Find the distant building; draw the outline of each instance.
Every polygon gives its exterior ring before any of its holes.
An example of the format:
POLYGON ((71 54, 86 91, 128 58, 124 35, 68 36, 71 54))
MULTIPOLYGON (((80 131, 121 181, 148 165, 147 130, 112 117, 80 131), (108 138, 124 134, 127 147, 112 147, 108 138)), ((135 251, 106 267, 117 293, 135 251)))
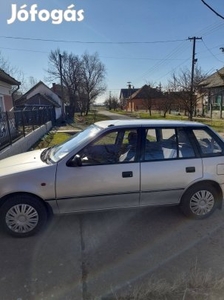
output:
POLYGON ((127 105, 128 98, 130 98, 132 94, 138 91, 140 89, 138 88, 123 88, 120 90, 120 94, 119 98, 121 106, 124 109, 126 109, 127 105))
POLYGON ((124 109, 128 111, 136 111, 140 110, 149 111, 165 111, 163 110, 170 111, 180 112, 186 111, 186 104, 184 100, 186 97, 185 92, 178 92, 172 91, 162 92, 161 88, 154 88, 149 85, 145 85, 140 88, 131 90, 132 94, 128 96, 129 89, 121 89, 120 96, 120 102, 122 98, 121 95, 125 101, 124 109))
POLYGON ((200 110, 204 113, 205 112, 212 114, 212 111, 216 110, 220 111, 220 116, 222 116, 222 109, 224 105, 224 98, 223 100, 224 94, 224 67, 223 67, 211 75, 201 82, 200 81, 198 95, 199 102, 198 106, 200 110))
POLYGON ((149 85, 144 85, 143 87, 139 89, 134 93, 127 99, 127 104, 126 109, 129 111, 148 110, 149 108, 153 110, 156 110, 158 106, 158 102, 162 99, 164 98, 164 96, 162 92, 157 88, 153 88, 149 85))

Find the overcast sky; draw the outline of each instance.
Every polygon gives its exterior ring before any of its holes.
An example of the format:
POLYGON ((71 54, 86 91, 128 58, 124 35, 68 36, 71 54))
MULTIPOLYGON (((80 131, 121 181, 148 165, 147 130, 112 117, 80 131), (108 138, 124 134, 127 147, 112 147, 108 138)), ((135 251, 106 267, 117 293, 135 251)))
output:
MULTIPOLYGON (((135 88, 139 88, 146 83, 161 84, 164 88, 174 72, 186 68, 191 69, 192 48, 193 44, 188 38, 196 36, 203 39, 196 42, 196 57, 202 70, 210 74, 224 66, 224 53, 219 49, 224 46, 224 21, 205 6, 201 0, 84 0, 6 0, 0 0, 0 50, 3 57, 9 61, 11 65, 20 69, 27 77, 32 76, 36 79, 44 81, 48 64, 48 56, 51 51, 59 47, 62 51, 72 52, 77 55, 82 55, 86 50, 90 54, 97 52, 107 71, 106 83, 108 88, 106 96, 110 94, 118 96, 121 88, 126 88, 128 80, 135 88), (69 22, 63 19, 60 24, 52 24, 52 18, 45 22, 38 19, 38 13, 45 8, 49 13, 56 9, 65 11, 72 3, 78 20, 78 10, 83 17, 83 20, 69 22), (31 22, 29 11, 32 4, 36 4, 35 21, 31 22), (16 8, 17 17, 13 23, 7 25, 7 20, 11 20, 12 10, 16 8), (25 18, 26 13, 20 9, 24 4, 29 18, 23 22, 18 19, 25 18)), ((222 15, 224 16, 224 9, 223 0, 207 0, 206 2, 222 15)))

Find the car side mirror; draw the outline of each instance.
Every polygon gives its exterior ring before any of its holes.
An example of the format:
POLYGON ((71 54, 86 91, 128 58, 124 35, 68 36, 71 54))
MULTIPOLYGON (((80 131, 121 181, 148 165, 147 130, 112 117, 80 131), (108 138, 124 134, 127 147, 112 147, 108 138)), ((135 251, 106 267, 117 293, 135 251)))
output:
POLYGON ((76 154, 73 158, 74 159, 69 160, 67 164, 68 167, 73 167, 82 166, 82 161, 80 155, 76 154))

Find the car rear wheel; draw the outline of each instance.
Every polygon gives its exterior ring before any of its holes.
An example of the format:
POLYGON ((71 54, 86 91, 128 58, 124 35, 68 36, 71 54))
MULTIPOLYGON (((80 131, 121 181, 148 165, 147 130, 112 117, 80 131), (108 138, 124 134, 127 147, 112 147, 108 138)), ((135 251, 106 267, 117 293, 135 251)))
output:
POLYGON ((181 202, 180 207, 182 211, 186 216, 191 218, 194 219, 202 219, 207 217, 211 215, 216 208, 217 206, 218 196, 217 192, 215 188, 211 186, 199 185, 196 186, 190 189, 184 194, 182 199, 181 202))
POLYGON ((44 204, 37 198, 33 196, 27 195, 16 195, 7 199, 1 208, 1 221, 5 230, 10 234, 17 237, 25 237, 33 235, 39 231, 43 228, 47 221, 47 211, 44 204))

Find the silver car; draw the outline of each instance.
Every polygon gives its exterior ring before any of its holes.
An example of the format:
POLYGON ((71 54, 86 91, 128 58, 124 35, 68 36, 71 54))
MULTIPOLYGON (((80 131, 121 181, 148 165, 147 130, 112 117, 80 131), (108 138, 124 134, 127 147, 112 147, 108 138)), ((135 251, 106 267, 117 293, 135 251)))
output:
POLYGON ((148 206, 169 205, 179 205, 183 213, 190 218, 201 219, 210 216, 216 208, 221 208, 224 189, 224 142, 212 129, 205 125, 193 122, 144 120, 108 120, 93 124, 64 143, 50 148, 28 152, 7 158, 0 161, 0 216, 2 225, 7 232, 14 236, 21 237, 32 235, 44 227, 50 214, 62 214, 122 208, 136 208, 148 206))

